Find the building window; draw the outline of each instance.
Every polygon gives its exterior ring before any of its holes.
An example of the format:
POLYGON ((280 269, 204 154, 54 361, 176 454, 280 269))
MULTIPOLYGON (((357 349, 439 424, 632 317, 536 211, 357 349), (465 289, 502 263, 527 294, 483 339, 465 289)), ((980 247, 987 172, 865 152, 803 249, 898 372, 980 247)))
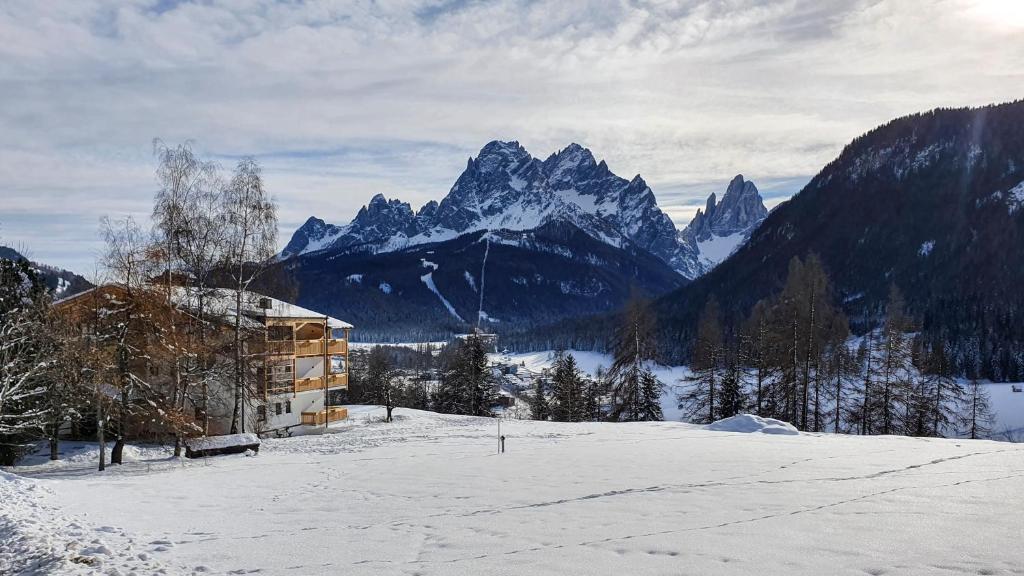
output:
POLYGON ((288 415, 292 413, 292 405, 290 400, 285 401, 285 411, 288 415))
POLYGON ((331 358, 331 374, 344 374, 346 371, 346 357, 342 355, 332 355, 331 358))
POLYGON ((266 412, 266 406, 262 405, 257 405, 257 417, 260 422, 265 422, 267 417, 266 412))
POLYGON ((279 401, 278 403, 275 403, 275 415, 279 415, 278 416, 282 414, 282 405, 279 401))
POLYGON ((267 328, 267 339, 271 341, 288 341, 293 340, 293 331, 292 326, 278 325, 272 325, 267 328))
POLYGON ((294 383, 293 365, 291 361, 284 361, 286 362, 272 363, 267 365, 267 391, 288 390, 293 389, 294 383))

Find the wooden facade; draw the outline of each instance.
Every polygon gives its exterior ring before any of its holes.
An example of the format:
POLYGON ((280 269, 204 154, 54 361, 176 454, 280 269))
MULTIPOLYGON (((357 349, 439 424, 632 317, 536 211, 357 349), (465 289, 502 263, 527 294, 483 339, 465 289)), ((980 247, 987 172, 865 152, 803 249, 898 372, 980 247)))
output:
POLYGON ((275 395, 300 393, 318 390, 347 389, 349 380, 349 353, 348 340, 351 328, 343 328, 343 337, 338 338, 329 327, 325 318, 273 318, 266 320, 265 342, 261 349, 267 367, 264 371, 262 388, 264 401, 275 395), (303 359, 322 359, 322 369, 316 374, 299 375, 299 364, 303 359), (291 363, 290 378, 277 376, 272 368, 291 363), (345 368, 341 371, 332 369, 340 362, 345 368))

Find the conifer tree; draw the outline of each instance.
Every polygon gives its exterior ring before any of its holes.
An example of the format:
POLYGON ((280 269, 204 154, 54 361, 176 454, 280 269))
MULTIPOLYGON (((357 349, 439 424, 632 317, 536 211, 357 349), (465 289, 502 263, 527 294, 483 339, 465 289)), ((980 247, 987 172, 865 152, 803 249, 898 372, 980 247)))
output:
POLYGON ((661 397, 664 387, 650 368, 645 367, 641 372, 640 377, 640 384, 641 394, 637 420, 642 421, 660 421, 664 419, 663 413, 660 402, 661 397))
POLYGON ((922 402, 926 409, 922 410, 926 425, 931 436, 941 437, 955 433, 957 415, 961 413, 966 399, 964 388, 955 377, 952 364, 947 353, 945 341, 940 337, 929 350, 923 371, 924 392, 922 402))
POLYGON ((686 418, 693 422, 708 423, 715 421, 720 413, 720 393, 724 348, 722 330, 719 319, 719 305, 713 295, 706 304, 698 324, 697 337, 692 357, 691 375, 685 379, 683 389, 678 398, 678 406, 686 418))
POLYGON ((550 419, 551 413, 547 397, 547 389, 546 376, 541 376, 534 379, 534 390, 530 397, 530 408, 532 419, 544 421, 550 419))
POLYGON ((966 397, 960 418, 963 431, 971 439, 988 438, 991 433, 992 414, 989 394, 986 388, 978 380, 974 379, 967 385, 966 397))
POLYGON ((903 298, 898 288, 892 285, 886 309, 886 317, 879 345, 875 348, 874 371, 870 376, 877 389, 877 408, 878 432, 882 434, 899 434, 907 431, 901 416, 906 411, 901 411, 911 400, 913 389, 913 372, 911 342, 907 334, 911 326, 909 318, 905 315, 903 298))
POLYGON ((586 409, 584 396, 585 390, 584 380, 575 359, 571 354, 559 353, 553 367, 552 386, 553 404, 551 408, 551 416, 554 421, 569 422, 578 422, 586 419, 586 409))
POLYGON ((492 416, 492 408, 498 402, 498 388, 487 361, 486 347, 478 335, 473 334, 466 337, 459 342, 443 371, 441 381, 433 402, 439 412, 480 416, 492 416))
POLYGON ((612 417, 619 420, 638 421, 642 419, 643 392, 641 378, 645 363, 654 359, 656 349, 653 332, 654 324, 647 302, 634 294, 627 304, 613 341, 613 363, 608 375, 612 388, 612 417))

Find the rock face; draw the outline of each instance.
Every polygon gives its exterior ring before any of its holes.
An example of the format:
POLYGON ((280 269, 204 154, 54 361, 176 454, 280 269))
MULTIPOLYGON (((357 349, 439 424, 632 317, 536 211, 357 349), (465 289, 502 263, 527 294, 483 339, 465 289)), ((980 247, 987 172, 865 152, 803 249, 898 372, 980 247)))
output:
POLYGON ((426 243, 448 240, 466 233, 484 230, 529 231, 552 221, 573 224, 593 238, 617 247, 627 241, 660 259, 685 278, 691 279, 707 271, 711 264, 701 259, 699 242, 740 231, 749 232, 767 213, 753 184, 737 177, 728 189, 719 206, 711 198, 706 213, 699 213, 692 233, 681 233, 658 205, 652 190, 638 174, 629 181, 613 173, 604 161, 597 161, 591 151, 575 143, 541 161, 531 156, 518 142, 493 141, 484 146, 476 157, 468 160, 466 167, 442 202, 429 202, 416 212, 406 203, 376 195, 347 226, 332 225, 312 217, 295 234, 281 255, 285 258, 326 249, 382 253, 426 243))
POLYGON ((699 242, 707 241, 712 236, 728 236, 738 233, 748 233, 765 219, 768 212, 758 191, 753 182, 744 180, 743 175, 737 175, 730 183, 720 203, 716 203, 716 196, 713 192, 709 197, 704 210, 699 210, 689 226, 685 229, 699 242))
POLYGON ((694 278, 711 270, 749 239, 750 235, 767 216, 768 212, 758 191, 753 182, 744 180, 743 175, 737 175, 729 184, 720 202, 716 202, 716 194, 712 193, 708 198, 704 210, 699 210, 689 225, 679 232, 679 242, 688 247, 689 251, 696 254, 693 264, 696 270, 690 277, 694 278))

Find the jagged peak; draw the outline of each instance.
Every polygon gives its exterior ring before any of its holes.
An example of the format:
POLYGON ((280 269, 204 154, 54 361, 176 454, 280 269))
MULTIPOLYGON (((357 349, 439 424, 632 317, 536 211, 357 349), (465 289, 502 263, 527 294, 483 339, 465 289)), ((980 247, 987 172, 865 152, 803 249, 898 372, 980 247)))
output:
POLYGON ((628 187, 632 189, 644 190, 648 187, 645 181, 640 174, 636 174, 629 182, 628 187))
POLYGON ((522 147, 518 141, 510 141, 492 140, 483 146, 479 152, 476 158, 497 154, 502 154, 506 155, 512 153, 526 152, 526 150, 522 147))
POLYGON ((426 213, 432 213, 438 207, 439 203, 435 200, 430 200, 423 205, 416 213, 418 215, 426 213))
POLYGON ((709 214, 713 212, 717 204, 717 197, 715 192, 712 192, 708 197, 705 204, 704 214, 709 214))
POLYGON ((315 216, 310 216, 304 223, 300 228, 300 229, 304 228, 322 226, 326 225, 325 221, 315 216))

